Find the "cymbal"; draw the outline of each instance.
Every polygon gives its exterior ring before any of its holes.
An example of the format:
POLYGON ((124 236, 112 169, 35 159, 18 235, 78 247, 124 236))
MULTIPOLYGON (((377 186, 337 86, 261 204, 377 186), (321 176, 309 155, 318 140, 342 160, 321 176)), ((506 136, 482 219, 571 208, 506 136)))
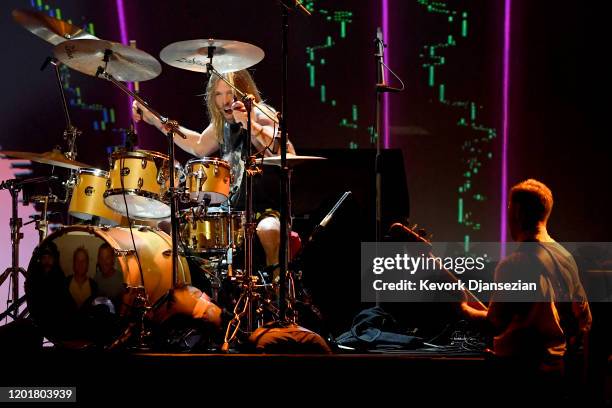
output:
MULTIPOLYGON (((324 160, 327 159, 323 157, 313 156, 302 156, 287 154, 287 165, 290 167, 294 167, 301 164, 313 161, 324 160)), ((266 165, 281 166, 281 155, 277 156, 264 157, 262 160, 263 164, 266 165)))
POLYGON ((57 19, 39 11, 22 9, 16 9, 12 11, 13 19, 19 24, 29 31, 51 44, 56 45, 67 40, 76 39, 96 39, 98 38, 90 34, 83 29, 61 20, 57 19))
POLYGON ((118 80, 127 82, 138 81, 145 81, 157 77, 161 72, 162 68, 160 63, 152 56, 141 50, 114 42, 90 39, 64 41, 53 48, 55 57, 70 68, 91 76, 96 76, 99 67, 105 65, 103 60, 106 49, 112 51, 106 71, 118 80))
POLYGON ((198 72, 206 72, 206 64, 209 62, 208 57, 208 46, 215 47, 213 54, 212 65, 219 73, 228 73, 248 68, 260 62, 264 57, 264 52, 261 48, 247 43, 230 40, 206 39, 197 39, 172 43, 161 50, 160 55, 160 59, 169 65, 182 69, 198 72))
POLYGON ((90 168, 93 166, 66 158, 59 150, 48 151, 50 152, 39 153, 12 151, 0 151, 0 155, 5 157, 12 158, 29 160, 34 162, 71 169, 90 168))

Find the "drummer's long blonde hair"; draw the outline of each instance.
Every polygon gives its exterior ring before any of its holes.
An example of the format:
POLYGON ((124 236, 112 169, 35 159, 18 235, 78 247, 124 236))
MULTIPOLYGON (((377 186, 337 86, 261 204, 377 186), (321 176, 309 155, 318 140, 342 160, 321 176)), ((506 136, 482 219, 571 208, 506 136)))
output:
MULTIPOLYGON (((221 79, 216 75, 212 75, 208 82, 206 89, 206 102, 209 119, 214 126, 217 140, 220 144, 223 143, 223 130, 225 119, 220 109, 216 106, 214 93, 217 85, 221 79)), ((260 103, 262 100, 260 94, 252 77, 247 70, 242 70, 231 73, 222 74, 225 79, 246 94, 252 94, 255 98, 255 102, 260 103)))

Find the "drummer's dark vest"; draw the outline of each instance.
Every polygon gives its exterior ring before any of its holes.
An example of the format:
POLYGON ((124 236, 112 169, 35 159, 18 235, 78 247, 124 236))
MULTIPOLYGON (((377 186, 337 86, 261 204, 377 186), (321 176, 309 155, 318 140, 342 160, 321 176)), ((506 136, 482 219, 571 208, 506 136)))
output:
POLYGON ((220 147, 221 158, 230 164, 230 170, 232 177, 232 183, 230 186, 230 196, 229 200, 222 204, 222 208, 231 205, 232 210, 243 210, 245 206, 245 188, 244 171, 245 163, 248 152, 248 146, 246 142, 247 135, 246 130, 242 128, 240 124, 230 124, 226 122, 223 129, 223 142, 220 147))

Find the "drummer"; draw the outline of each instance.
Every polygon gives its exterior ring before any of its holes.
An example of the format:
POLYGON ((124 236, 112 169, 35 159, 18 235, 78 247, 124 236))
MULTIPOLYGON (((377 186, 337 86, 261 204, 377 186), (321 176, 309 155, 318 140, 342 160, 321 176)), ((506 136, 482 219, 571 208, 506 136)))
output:
MULTIPOLYGON (((217 76, 213 75, 208 82, 206 90, 206 102, 210 124, 200 133, 180 126, 180 131, 188 138, 174 137, 175 143, 185 151, 200 158, 207 157, 218 151, 222 159, 229 163, 232 180, 229 199, 220 206, 224 209, 241 210, 245 208, 245 182, 243 178, 248 146, 246 144, 247 113, 243 102, 238 99, 233 89, 217 76)), ((252 153, 261 152, 267 157, 281 154, 277 136, 278 128, 276 123, 254 106, 251 113, 251 133, 252 153)), ((265 252, 267 267, 274 270, 279 261, 280 223, 278 217, 270 215, 259 220, 256 231, 265 252)), ((267 105, 263 105, 261 96, 248 70, 241 70, 236 72, 223 74, 224 78, 250 97, 265 110, 269 116, 276 117, 276 111, 267 105)), ((133 106, 133 117, 136 122, 143 120, 165 134, 168 130, 160 120, 135 100, 133 106)), ((295 150, 292 144, 288 141, 288 153, 295 154, 295 150)))

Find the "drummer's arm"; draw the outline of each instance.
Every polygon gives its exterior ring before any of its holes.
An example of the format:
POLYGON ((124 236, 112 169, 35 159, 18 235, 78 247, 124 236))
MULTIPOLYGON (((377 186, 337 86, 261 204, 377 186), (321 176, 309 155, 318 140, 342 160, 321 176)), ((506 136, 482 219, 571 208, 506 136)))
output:
MULTIPOLYGON (((187 137, 184 139, 178 135, 174 135, 174 141, 179 147, 187 152, 199 157, 207 156, 219 149, 218 144, 215 137, 213 128, 210 125, 201 133, 179 126, 179 131, 187 137)), ((133 119, 137 122, 142 120, 155 127, 161 132, 165 134, 169 131, 169 128, 162 124, 159 118, 155 117, 148 109, 134 100, 132 108, 133 119)))
POLYGON ((212 123, 201 133, 199 133, 181 126, 179 129, 186 137, 185 139, 178 135, 174 135, 174 141, 180 148, 193 155, 199 157, 209 156, 220 148, 216 140, 212 123))
MULTIPOLYGON (((251 139, 252 143, 258 151, 264 151, 265 156, 272 156, 280 154, 280 138, 275 138, 279 128, 277 123, 272 119, 277 116, 275 111, 263 104, 254 108, 251 114, 253 119, 251 125, 251 139)), ((247 127, 247 116, 243 101, 237 101, 232 104, 233 115, 236 122, 240 122, 244 129, 247 127)), ((295 154, 295 150, 292 144, 288 141, 288 153, 295 154)))
MULTIPOLYGON (((280 155, 280 132, 278 126, 270 119, 262 115, 258 115, 257 120, 252 123, 251 130, 252 134, 251 139, 254 146, 259 150, 265 149, 264 156, 269 156, 280 155), (277 135, 277 139, 272 142, 274 135, 277 135)), ((287 151, 290 154, 296 154, 293 144, 288 140, 287 151)))

